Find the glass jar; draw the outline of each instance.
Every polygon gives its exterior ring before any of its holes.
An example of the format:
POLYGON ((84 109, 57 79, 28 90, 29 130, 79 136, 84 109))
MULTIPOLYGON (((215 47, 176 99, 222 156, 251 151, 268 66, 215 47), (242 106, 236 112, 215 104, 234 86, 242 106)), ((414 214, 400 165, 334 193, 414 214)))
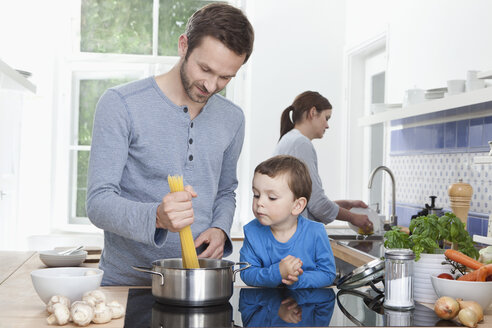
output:
POLYGON ((414 308, 413 291, 413 267, 415 255, 411 249, 388 249, 385 253, 385 288, 384 307, 386 308, 400 310, 409 310, 414 308))

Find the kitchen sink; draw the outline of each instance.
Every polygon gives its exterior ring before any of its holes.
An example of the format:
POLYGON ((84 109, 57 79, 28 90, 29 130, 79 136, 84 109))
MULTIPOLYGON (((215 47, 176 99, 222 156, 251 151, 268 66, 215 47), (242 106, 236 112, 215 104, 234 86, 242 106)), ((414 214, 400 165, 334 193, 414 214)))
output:
MULTIPOLYGON (((381 235, 369 235, 343 234, 328 234, 329 238, 337 243, 369 255, 375 259, 380 258, 384 255, 384 237, 381 235)), ((340 258, 335 257, 335 261, 337 274, 337 280, 341 277, 353 271, 356 267, 340 258)))

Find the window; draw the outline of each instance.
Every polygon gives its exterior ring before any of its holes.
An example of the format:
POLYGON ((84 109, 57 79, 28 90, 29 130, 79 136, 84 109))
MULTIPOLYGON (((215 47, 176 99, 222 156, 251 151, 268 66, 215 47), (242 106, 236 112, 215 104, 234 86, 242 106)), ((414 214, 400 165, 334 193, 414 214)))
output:
MULTIPOLYGON (((111 1, 93 0, 81 0, 73 5, 70 23, 72 28, 67 36, 68 43, 66 59, 60 63, 60 80, 68 83, 61 83, 57 114, 55 176, 53 214, 56 219, 55 227, 62 230, 85 231, 94 231, 86 215, 85 203, 87 191, 87 172, 92 132, 92 124, 96 103, 104 91, 110 87, 151 75, 157 75, 168 71, 178 60, 177 46, 178 38, 184 31, 188 17, 199 8, 214 1, 190 0, 115 0, 111 1)), ((233 81, 227 86, 227 97, 232 98, 233 81)), ((220 93, 226 97, 226 89, 220 93)))

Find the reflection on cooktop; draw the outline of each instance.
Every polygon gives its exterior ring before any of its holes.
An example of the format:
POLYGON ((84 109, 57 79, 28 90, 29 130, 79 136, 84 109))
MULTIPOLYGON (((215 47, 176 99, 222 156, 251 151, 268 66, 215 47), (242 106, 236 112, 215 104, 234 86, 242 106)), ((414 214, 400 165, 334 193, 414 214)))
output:
POLYGON ((326 327, 330 325, 330 321, 333 314, 335 302, 335 292, 331 289, 302 289, 298 290, 282 289, 241 289, 240 294, 239 309, 244 327, 256 327, 260 326, 275 327, 287 326, 308 327, 326 327))
POLYGON ((129 288, 127 307, 124 328, 201 327, 283 327, 374 326, 434 326, 449 327, 456 326, 456 322, 439 320, 433 310, 418 303, 413 311, 390 311, 382 306, 382 295, 369 288, 359 290, 339 291, 336 296, 333 288, 292 290, 284 288, 265 288, 235 287, 234 292, 229 302, 222 305, 205 307, 180 307, 167 305, 156 302, 149 288, 129 288))
POLYGON ((125 327, 234 327, 283 327, 287 326, 300 327, 329 327, 335 304, 335 292, 331 289, 312 289, 292 290, 281 288, 235 288, 235 295, 230 299, 234 303, 234 307, 230 302, 223 305, 203 307, 176 307, 156 302, 151 293, 151 289, 145 288, 133 288, 129 290, 125 327), (240 322, 236 322, 233 317, 233 308, 240 313, 240 322))

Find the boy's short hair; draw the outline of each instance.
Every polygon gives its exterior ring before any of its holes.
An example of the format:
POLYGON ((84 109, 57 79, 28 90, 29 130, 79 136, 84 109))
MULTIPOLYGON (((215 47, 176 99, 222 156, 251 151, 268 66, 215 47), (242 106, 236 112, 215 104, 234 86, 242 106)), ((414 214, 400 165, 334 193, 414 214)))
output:
POLYGON ((271 178, 274 178, 279 175, 286 174, 290 190, 292 191, 296 199, 304 196, 309 201, 312 189, 312 181, 307 167, 304 162, 292 156, 286 155, 277 155, 259 164, 255 169, 254 173, 257 173, 267 175, 271 178))
POLYGON ((241 10, 231 5, 219 2, 206 5, 194 13, 187 22, 185 34, 188 40, 188 49, 184 59, 187 59, 194 48, 198 47, 204 37, 210 36, 222 42, 226 47, 234 52, 238 55, 246 55, 244 62, 245 64, 253 51, 254 35, 254 30, 248 19, 241 10))

